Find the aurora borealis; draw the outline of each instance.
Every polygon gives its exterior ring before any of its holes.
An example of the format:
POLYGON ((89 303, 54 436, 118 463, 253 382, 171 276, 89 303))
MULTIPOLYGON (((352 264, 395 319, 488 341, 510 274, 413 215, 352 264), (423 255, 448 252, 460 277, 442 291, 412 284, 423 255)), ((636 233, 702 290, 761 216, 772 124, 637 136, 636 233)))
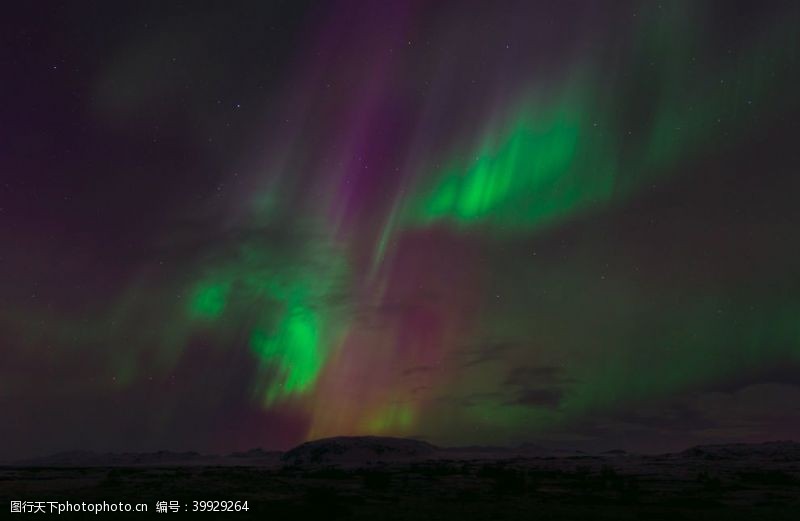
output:
POLYGON ((345 434, 412 436, 443 444, 511 444, 531 441, 580 447, 673 450, 695 442, 754 441, 800 437, 800 158, 797 153, 800 67, 800 9, 791 2, 422 2, 340 2, 128 3, 29 6, 2 21, 6 51, 0 158, 0 405, 4 457, 78 448, 116 450, 285 448, 308 439, 345 434))

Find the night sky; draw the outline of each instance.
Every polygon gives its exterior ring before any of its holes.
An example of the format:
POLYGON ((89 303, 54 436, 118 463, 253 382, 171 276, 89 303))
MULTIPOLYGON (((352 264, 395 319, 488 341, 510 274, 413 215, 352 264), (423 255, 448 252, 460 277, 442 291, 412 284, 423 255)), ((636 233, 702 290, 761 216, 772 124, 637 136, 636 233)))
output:
POLYGON ((0 458, 10 459, 73 449, 104 451, 284 449, 311 438, 363 434, 418 437, 441 445, 530 443, 591 449, 676 450, 697 443, 800 438, 800 102, 800 7, 796 2, 600 1, 438 2, 24 2, 3 8, 0 27, 0 458))

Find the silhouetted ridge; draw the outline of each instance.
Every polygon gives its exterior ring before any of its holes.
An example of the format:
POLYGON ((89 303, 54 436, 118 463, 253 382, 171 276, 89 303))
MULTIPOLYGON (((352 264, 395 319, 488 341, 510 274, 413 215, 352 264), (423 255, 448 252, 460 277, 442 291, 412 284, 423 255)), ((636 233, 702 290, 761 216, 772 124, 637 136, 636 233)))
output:
POLYGON ((436 446, 420 440, 373 436, 355 436, 351 437, 338 437, 328 438, 306 442, 286 452, 282 458, 285 462, 298 465, 307 464, 332 463, 362 463, 370 461, 388 461, 400 459, 410 459, 431 456, 439 450, 436 446))
POLYGON ((680 453, 681 456, 695 458, 699 458, 711 460, 724 459, 743 459, 756 457, 770 459, 778 461, 800 461, 800 443, 792 441, 773 441, 761 443, 740 443, 700 445, 690 448, 680 453))
POLYGON ((63 466, 70 467, 93 466, 155 465, 164 463, 175 464, 181 464, 193 462, 201 462, 211 457, 193 451, 177 452, 162 450, 157 452, 141 453, 99 453, 88 451, 72 451, 62 452, 47 456, 18 461, 14 463, 18 465, 43 466, 63 466))

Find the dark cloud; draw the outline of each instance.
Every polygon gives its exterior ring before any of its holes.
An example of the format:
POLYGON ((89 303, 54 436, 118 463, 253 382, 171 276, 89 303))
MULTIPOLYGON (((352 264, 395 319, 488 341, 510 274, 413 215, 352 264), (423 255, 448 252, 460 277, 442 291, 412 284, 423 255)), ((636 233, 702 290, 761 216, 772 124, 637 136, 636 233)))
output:
POLYGON ((550 366, 529 366, 513 368, 508 373, 504 383, 505 388, 510 388, 514 398, 505 403, 512 405, 553 409, 558 408, 565 394, 567 388, 572 381, 565 376, 565 371, 562 367, 550 366))
POLYGON ((402 371, 402 376, 407 377, 412 376, 420 374, 427 374, 441 369, 435 366, 415 366, 407 368, 402 371))
POLYGON ((517 367, 510 370, 505 381, 505 385, 525 387, 538 384, 545 384, 550 385, 557 384, 568 383, 568 379, 566 379, 564 368, 553 366, 542 366, 540 367, 517 367))
POLYGON ((561 401, 563 396, 563 390, 556 388, 533 388, 520 391, 514 401, 507 403, 533 407, 552 408, 557 408, 561 401))
POLYGON ((496 342, 483 344, 463 350, 464 361, 462 366, 469 367, 503 359, 514 346, 511 342, 496 342))

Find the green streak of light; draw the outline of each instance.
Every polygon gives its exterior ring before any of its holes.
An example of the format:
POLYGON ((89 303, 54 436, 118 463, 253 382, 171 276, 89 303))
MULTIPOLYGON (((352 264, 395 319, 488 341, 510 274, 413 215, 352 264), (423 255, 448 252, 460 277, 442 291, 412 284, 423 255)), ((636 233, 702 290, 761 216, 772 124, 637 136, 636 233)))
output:
MULTIPOLYGON (((571 91, 552 106, 521 110, 509 129, 496 135, 490 132, 476 155, 466 159, 454 160, 437 176, 437 183, 412 206, 412 222, 427 224, 439 221, 449 222, 458 226, 469 226, 483 222, 516 228, 533 226, 544 220, 569 211, 579 204, 606 197, 613 171, 609 157, 594 157, 595 167, 583 172, 575 172, 576 157, 590 147, 581 144, 587 123, 581 97, 571 91)), ((595 146, 590 152, 603 152, 595 146)))
POLYGON ((271 382, 266 391, 265 400, 268 405, 282 397, 305 392, 314 384, 325 360, 322 350, 320 317, 315 311, 301 304, 293 304, 285 312, 275 332, 270 334, 259 328, 254 330, 251 339, 251 346, 261 360, 276 367, 280 376, 271 382))
POLYGON ((229 284, 222 282, 203 281, 196 286, 192 297, 189 303, 189 312, 192 317, 212 319, 218 318, 224 311, 226 304, 228 294, 230 289, 229 284))

